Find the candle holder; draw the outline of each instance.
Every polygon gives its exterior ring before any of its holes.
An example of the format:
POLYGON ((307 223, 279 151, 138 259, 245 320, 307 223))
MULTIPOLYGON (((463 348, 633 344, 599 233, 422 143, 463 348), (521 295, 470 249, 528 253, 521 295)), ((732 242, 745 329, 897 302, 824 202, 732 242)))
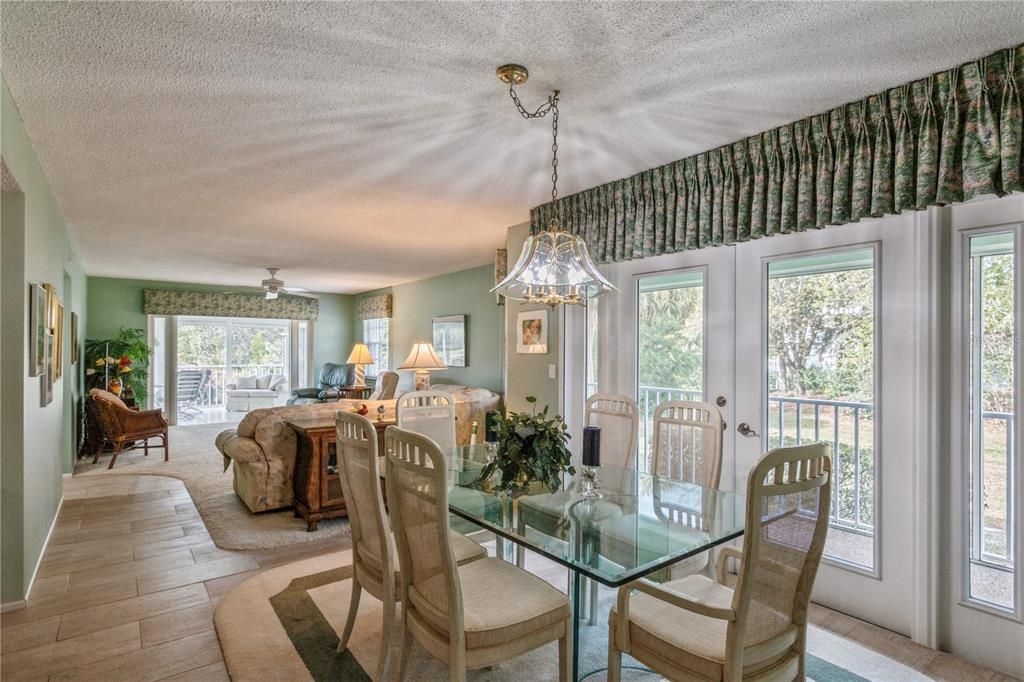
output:
POLYGON ((596 468, 592 467, 584 466, 581 476, 582 477, 581 496, 586 499, 595 499, 602 498, 603 494, 600 490, 600 479, 596 468))

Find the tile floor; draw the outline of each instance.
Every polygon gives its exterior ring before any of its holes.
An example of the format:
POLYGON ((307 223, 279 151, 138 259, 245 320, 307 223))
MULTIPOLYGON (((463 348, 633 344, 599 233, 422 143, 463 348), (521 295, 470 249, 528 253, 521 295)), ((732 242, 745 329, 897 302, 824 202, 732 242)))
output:
MULTIPOLYGON (((214 606, 231 588, 260 570, 338 549, 337 539, 253 552, 224 551, 213 545, 182 482, 161 476, 113 475, 66 480, 65 500, 27 607, 0 615, 0 666, 5 682, 24 680, 109 680, 201 682, 229 680, 211 619, 214 606)), ((816 605, 812 611, 812 621, 891 657, 937 680, 1009 680, 994 672, 912 643, 907 638, 816 605)))

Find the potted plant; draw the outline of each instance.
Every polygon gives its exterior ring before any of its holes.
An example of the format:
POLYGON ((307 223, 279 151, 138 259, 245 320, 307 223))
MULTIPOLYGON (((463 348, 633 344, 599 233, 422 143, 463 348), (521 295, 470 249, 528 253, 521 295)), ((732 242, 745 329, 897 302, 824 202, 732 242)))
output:
POLYGON ((495 473, 501 473, 495 488, 518 495, 526 492, 531 482, 537 481, 553 493, 560 489, 563 473, 575 474, 568 445, 569 436, 564 419, 559 415, 549 416, 547 406, 538 414, 536 410, 536 397, 530 395, 525 399, 534 406, 532 414, 510 412, 506 415, 496 415, 495 430, 497 438, 497 454, 483 467, 478 483, 488 486, 495 473))
POLYGON ((107 390, 121 386, 121 394, 131 394, 139 404, 144 404, 147 397, 148 379, 148 367, 151 355, 151 350, 147 343, 146 334, 143 329, 122 328, 114 339, 90 339, 85 342, 86 380, 89 388, 103 388, 107 390))

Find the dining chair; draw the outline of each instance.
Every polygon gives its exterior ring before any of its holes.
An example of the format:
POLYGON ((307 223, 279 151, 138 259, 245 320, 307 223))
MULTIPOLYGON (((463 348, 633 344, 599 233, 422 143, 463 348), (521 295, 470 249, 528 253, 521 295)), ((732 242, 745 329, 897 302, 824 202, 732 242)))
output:
POLYGON ((601 428, 601 457, 602 464, 621 468, 636 469, 636 451, 639 422, 639 411, 636 401, 629 396, 616 394, 595 394, 586 400, 585 413, 585 425, 601 428))
POLYGON ((404 394, 398 399, 396 407, 396 421, 399 428, 428 436, 440 446, 442 452, 450 452, 456 447, 455 422, 455 405, 453 397, 447 393, 439 391, 416 391, 404 394))
MULTIPOLYGON (((354 626, 361 594, 364 589, 383 603, 382 647, 375 680, 385 680, 390 651, 391 633, 395 618, 395 606, 398 596, 396 577, 397 565, 394 539, 387 519, 380 483, 377 434, 373 423, 359 414, 339 411, 336 420, 336 440, 338 471, 350 523, 353 574, 349 610, 343 632, 337 649, 339 653, 346 649, 354 626)), ((455 560, 459 565, 487 557, 486 549, 458 533, 452 533, 450 539, 455 560)))
MULTIPOLYGON (((706 488, 719 488, 721 476, 724 425, 720 412, 710 403, 690 401, 666 401, 656 407, 653 418, 653 446, 650 472, 658 476, 697 484, 706 488)), ((659 490, 655 490, 655 514, 660 519, 693 527, 698 530, 706 517, 703 510, 682 509, 670 502, 660 502, 659 490)), ((679 578, 705 569, 710 564, 710 552, 702 552, 672 565, 668 571, 671 578, 679 578)))
POLYGON ((404 679, 413 638, 433 656, 449 665, 451 681, 466 681, 467 670, 491 666, 557 640, 559 644, 559 681, 565 682, 569 679, 571 623, 568 599, 562 592, 518 567, 495 558, 486 558, 457 567, 448 528, 448 488, 445 458, 434 440, 392 425, 385 433, 387 460, 386 484, 400 567, 400 596, 402 603, 399 682, 404 679))
POLYGON ((830 444, 819 443, 771 450, 755 466, 749 475, 743 551, 729 547, 718 556, 717 580, 698 574, 658 585, 643 579, 621 587, 609 620, 608 682, 620 681, 622 653, 627 653, 671 680, 748 680, 755 681, 804 679, 808 603, 825 542, 832 489, 830 444), (725 561, 730 557, 740 558, 739 574, 734 590, 725 584, 725 561))

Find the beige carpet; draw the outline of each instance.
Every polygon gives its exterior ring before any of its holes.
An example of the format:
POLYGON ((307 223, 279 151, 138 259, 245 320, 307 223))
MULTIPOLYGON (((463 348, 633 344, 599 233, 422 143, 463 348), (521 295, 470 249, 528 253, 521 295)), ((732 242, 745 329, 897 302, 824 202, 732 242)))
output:
MULTIPOLYGON (((370 680, 381 649, 381 602, 363 593, 348 653, 334 654, 347 612, 351 586, 350 551, 343 551, 278 567, 248 579, 228 593, 216 608, 214 622, 232 681, 293 680, 370 680)), ((809 626, 807 676, 810 682, 925 681, 930 678, 891 658, 821 627, 809 626)), ((469 679, 476 682, 528 682, 557 679, 557 649, 554 643, 497 666, 470 672, 469 679)), ((581 672, 589 682, 606 681, 607 619, 616 591, 602 587, 597 626, 580 626, 581 672)), ((406 680, 429 682, 449 680, 447 668, 414 643, 406 680)), ((566 569, 533 553, 527 554, 527 570, 565 591, 566 569)), ((624 657, 623 682, 653 682, 661 677, 644 670, 628 657, 624 657)), ((496 593, 495 606, 506 597, 496 593)), ((493 541, 485 544, 493 554, 493 541)))
POLYGON ((235 494, 232 485, 232 470, 223 471, 223 459, 214 444, 215 436, 231 424, 170 427, 170 461, 164 463, 162 450, 152 450, 147 458, 140 449, 120 454, 113 470, 108 470, 110 455, 103 455, 95 466, 90 459, 79 460, 74 476, 102 476, 126 474, 163 475, 183 480, 215 544, 224 549, 246 550, 262 549, 349 535, 349 527, 346 519, 322 520, 317 531, 309 533, 304 520, 295 518, 291 510, 253 514, 235 494))

